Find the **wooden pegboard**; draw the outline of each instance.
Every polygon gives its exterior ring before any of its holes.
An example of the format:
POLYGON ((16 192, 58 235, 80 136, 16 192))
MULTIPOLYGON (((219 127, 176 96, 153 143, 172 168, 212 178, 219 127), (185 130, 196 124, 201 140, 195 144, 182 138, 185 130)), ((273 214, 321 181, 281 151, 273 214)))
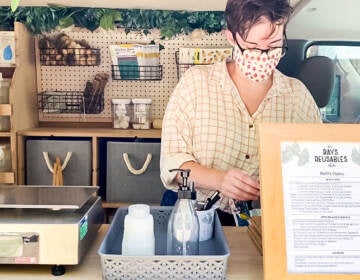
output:
MULTIPOLYGON (((61 30, 75 40, 85 39, 92 47, 100 49, 101 61, 100 65, 96 66, 39 66, 40 82, 38 86, 39 92, 55 90, 60 91, 83 91, 87 80, 92 81, 94 76, 100 72, 105 72, 110 75, 110 79, 106 86, 104 100, 105 106, 103 112, 99 114, 93 115, 55 114, 39 114, 39 121, 52 121, 67 122, 72 121, 107 122, 111 122, 111 99, 124 97, 139 98, 145 97, 153 99, 152 110, 152 114, 153 118, 162 118, 170 95, 178 81, 175 57, 175 52, 181 47, 230 47, 224 34, 220 33, 206 34, 201 31, 196 31, 189 35, 183 35, 167 40, 160 40, 159 30, 153 30, 150 34, 146 35, 134 31, 127 34, 121 29, 107 31, 99 30, 92 32, 87 30, 75 28, 61 30), (147 44, 154 40, 165 47, 160 53, 160 62, 163 66, 163 76, 161 81, 134 81, 114 80, 111 78, 111 61, 109 49, 109 45, 123 43, 140 43, 147 44)), ((56 35, 56 31, 45 35, 56 35)))

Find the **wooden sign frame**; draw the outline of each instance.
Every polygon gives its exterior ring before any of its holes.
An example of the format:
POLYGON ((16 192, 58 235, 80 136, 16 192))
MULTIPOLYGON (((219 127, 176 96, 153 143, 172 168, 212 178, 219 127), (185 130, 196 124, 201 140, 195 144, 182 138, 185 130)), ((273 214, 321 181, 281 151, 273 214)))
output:
POLYGON ((281 142, 285 141, 312 142, 360 142, 360 124, 283 124, 269 123, 259 125, 259 148, 260 160, 259 158, 261 190, 262 235, 264 278, 266 280, 307 280, 311 279, 322 280, 326 279, 339 280, 360 279, 360 274, 320 274, 302 273, 300 274, 288 273, 287 267, 285 230, 284 207, 284 198, 282 178, 281 146, 281 142))

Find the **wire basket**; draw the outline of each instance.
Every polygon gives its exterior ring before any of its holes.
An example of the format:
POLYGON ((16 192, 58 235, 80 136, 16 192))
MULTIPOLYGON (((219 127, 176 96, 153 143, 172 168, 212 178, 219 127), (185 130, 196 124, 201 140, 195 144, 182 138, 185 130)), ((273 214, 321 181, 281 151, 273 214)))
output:
POLYGON ((144 81, 157 80, 161 80, 162 78, 162 65, 150 66, 128 65, 112 65, 112 78, 115 80, 140 80, 144 81))
POLYGON ((212 47, 208 48, 206 47, 202 48, 194 47, 185 47, 175 52, 175 57, 177 68, 177 78, 180 79, 182 75, 191 67, 195 65, 208 65, 221 62, 222 61, 230 59, 232 56, 232 48, 226 47, 212 47))
POLYGON ((215 215, 214 234, 212 238, 206 241, 200 241, 199 246, 200 254, 195 256, 186 256, 166 255, 167 223, 173 207, 168 207, 153 206, 149 209, 154 219, 155 245, 155 256, 121 256, 121 246, 124 229, 124 220, 128 211, 127 207, 118 208, 110 227, 98 250, 101 260, 103 279, 107 280, 128 279, 182 279, 226 279, 227 259, 230 253, 228 245, 217 214, 215 215))
POLYGON ((100 64, 100 49, 90 48, 68 48, 64 49, 48 48, 40 49, 40 64, 46 66, 95 66, 100 64))
POLYGON ((179 60, 179 51, 176 51, 175 53, 175 57, 177 68, 177 78, 180 79, 183 74, 190 68, 195 65, 210 65, 207 63, 180 63, 179 60))
POLYGON ((98 114, 102 112, 104 108, 104 94, 102 93, 86 96, 83 92, 73 91, 53 91, 51 92, 43 92, 38 94, 38 108, 42 113, 49 114, 78 114, 82 113, 91 114, 98 114))

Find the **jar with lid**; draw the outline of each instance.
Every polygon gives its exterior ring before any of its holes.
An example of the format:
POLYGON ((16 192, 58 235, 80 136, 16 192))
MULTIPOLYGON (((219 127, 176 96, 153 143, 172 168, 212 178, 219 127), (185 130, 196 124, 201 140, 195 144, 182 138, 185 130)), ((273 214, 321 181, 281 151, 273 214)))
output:
POLYGON ((113 99, 111 100, 112 106, 112 118, 113 128, 128 129, 130 125, 131 121, 131 99, 124 99, 126 98, 120 99, 121 98, 117 99, 113 99))
POLYGON ((8 104, 9 102, 9 91, 10 83, 11 79, 7 79, 2 77, 2 73, 0 71, 0 104, 8 104))
POLYGON ((11 152, 10 143, 2 142, 0 142, 0 172, 10 172, 12 168, 11 159, 11 152))
POLYGON ((148 98, 134 98, 132 99, 133 107, 133 111, 132 128, 135 129, 150 129, 151 127, 151 109, 152 99, 148 98))
POLYGON ((6 132, 10 131, 10 116, 0 116, 0 132, 6 132))
POLYGON ((127 256, 152 255, 155 255, 155 243, 154 224, 154 220, 152 215, 150 212, 150 206, 145 204, 133 204, 128 207, 128 213, 125 217, 124 222, 124 232, 122 242, 122 255, 127 256))

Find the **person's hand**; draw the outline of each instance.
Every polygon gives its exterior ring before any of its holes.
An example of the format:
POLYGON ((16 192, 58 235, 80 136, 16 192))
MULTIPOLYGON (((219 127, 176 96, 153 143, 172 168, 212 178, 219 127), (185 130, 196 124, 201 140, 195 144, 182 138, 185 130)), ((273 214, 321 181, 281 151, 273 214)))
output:
POLYGON ((224 176, 220 188, 220 192, 225 196, 237 200, 245 201, 250 200, 257 200, 260 195, 260 186, 258 177, 251 177, 241 170, 236 168, 234 168, 227 171, 224 176))

